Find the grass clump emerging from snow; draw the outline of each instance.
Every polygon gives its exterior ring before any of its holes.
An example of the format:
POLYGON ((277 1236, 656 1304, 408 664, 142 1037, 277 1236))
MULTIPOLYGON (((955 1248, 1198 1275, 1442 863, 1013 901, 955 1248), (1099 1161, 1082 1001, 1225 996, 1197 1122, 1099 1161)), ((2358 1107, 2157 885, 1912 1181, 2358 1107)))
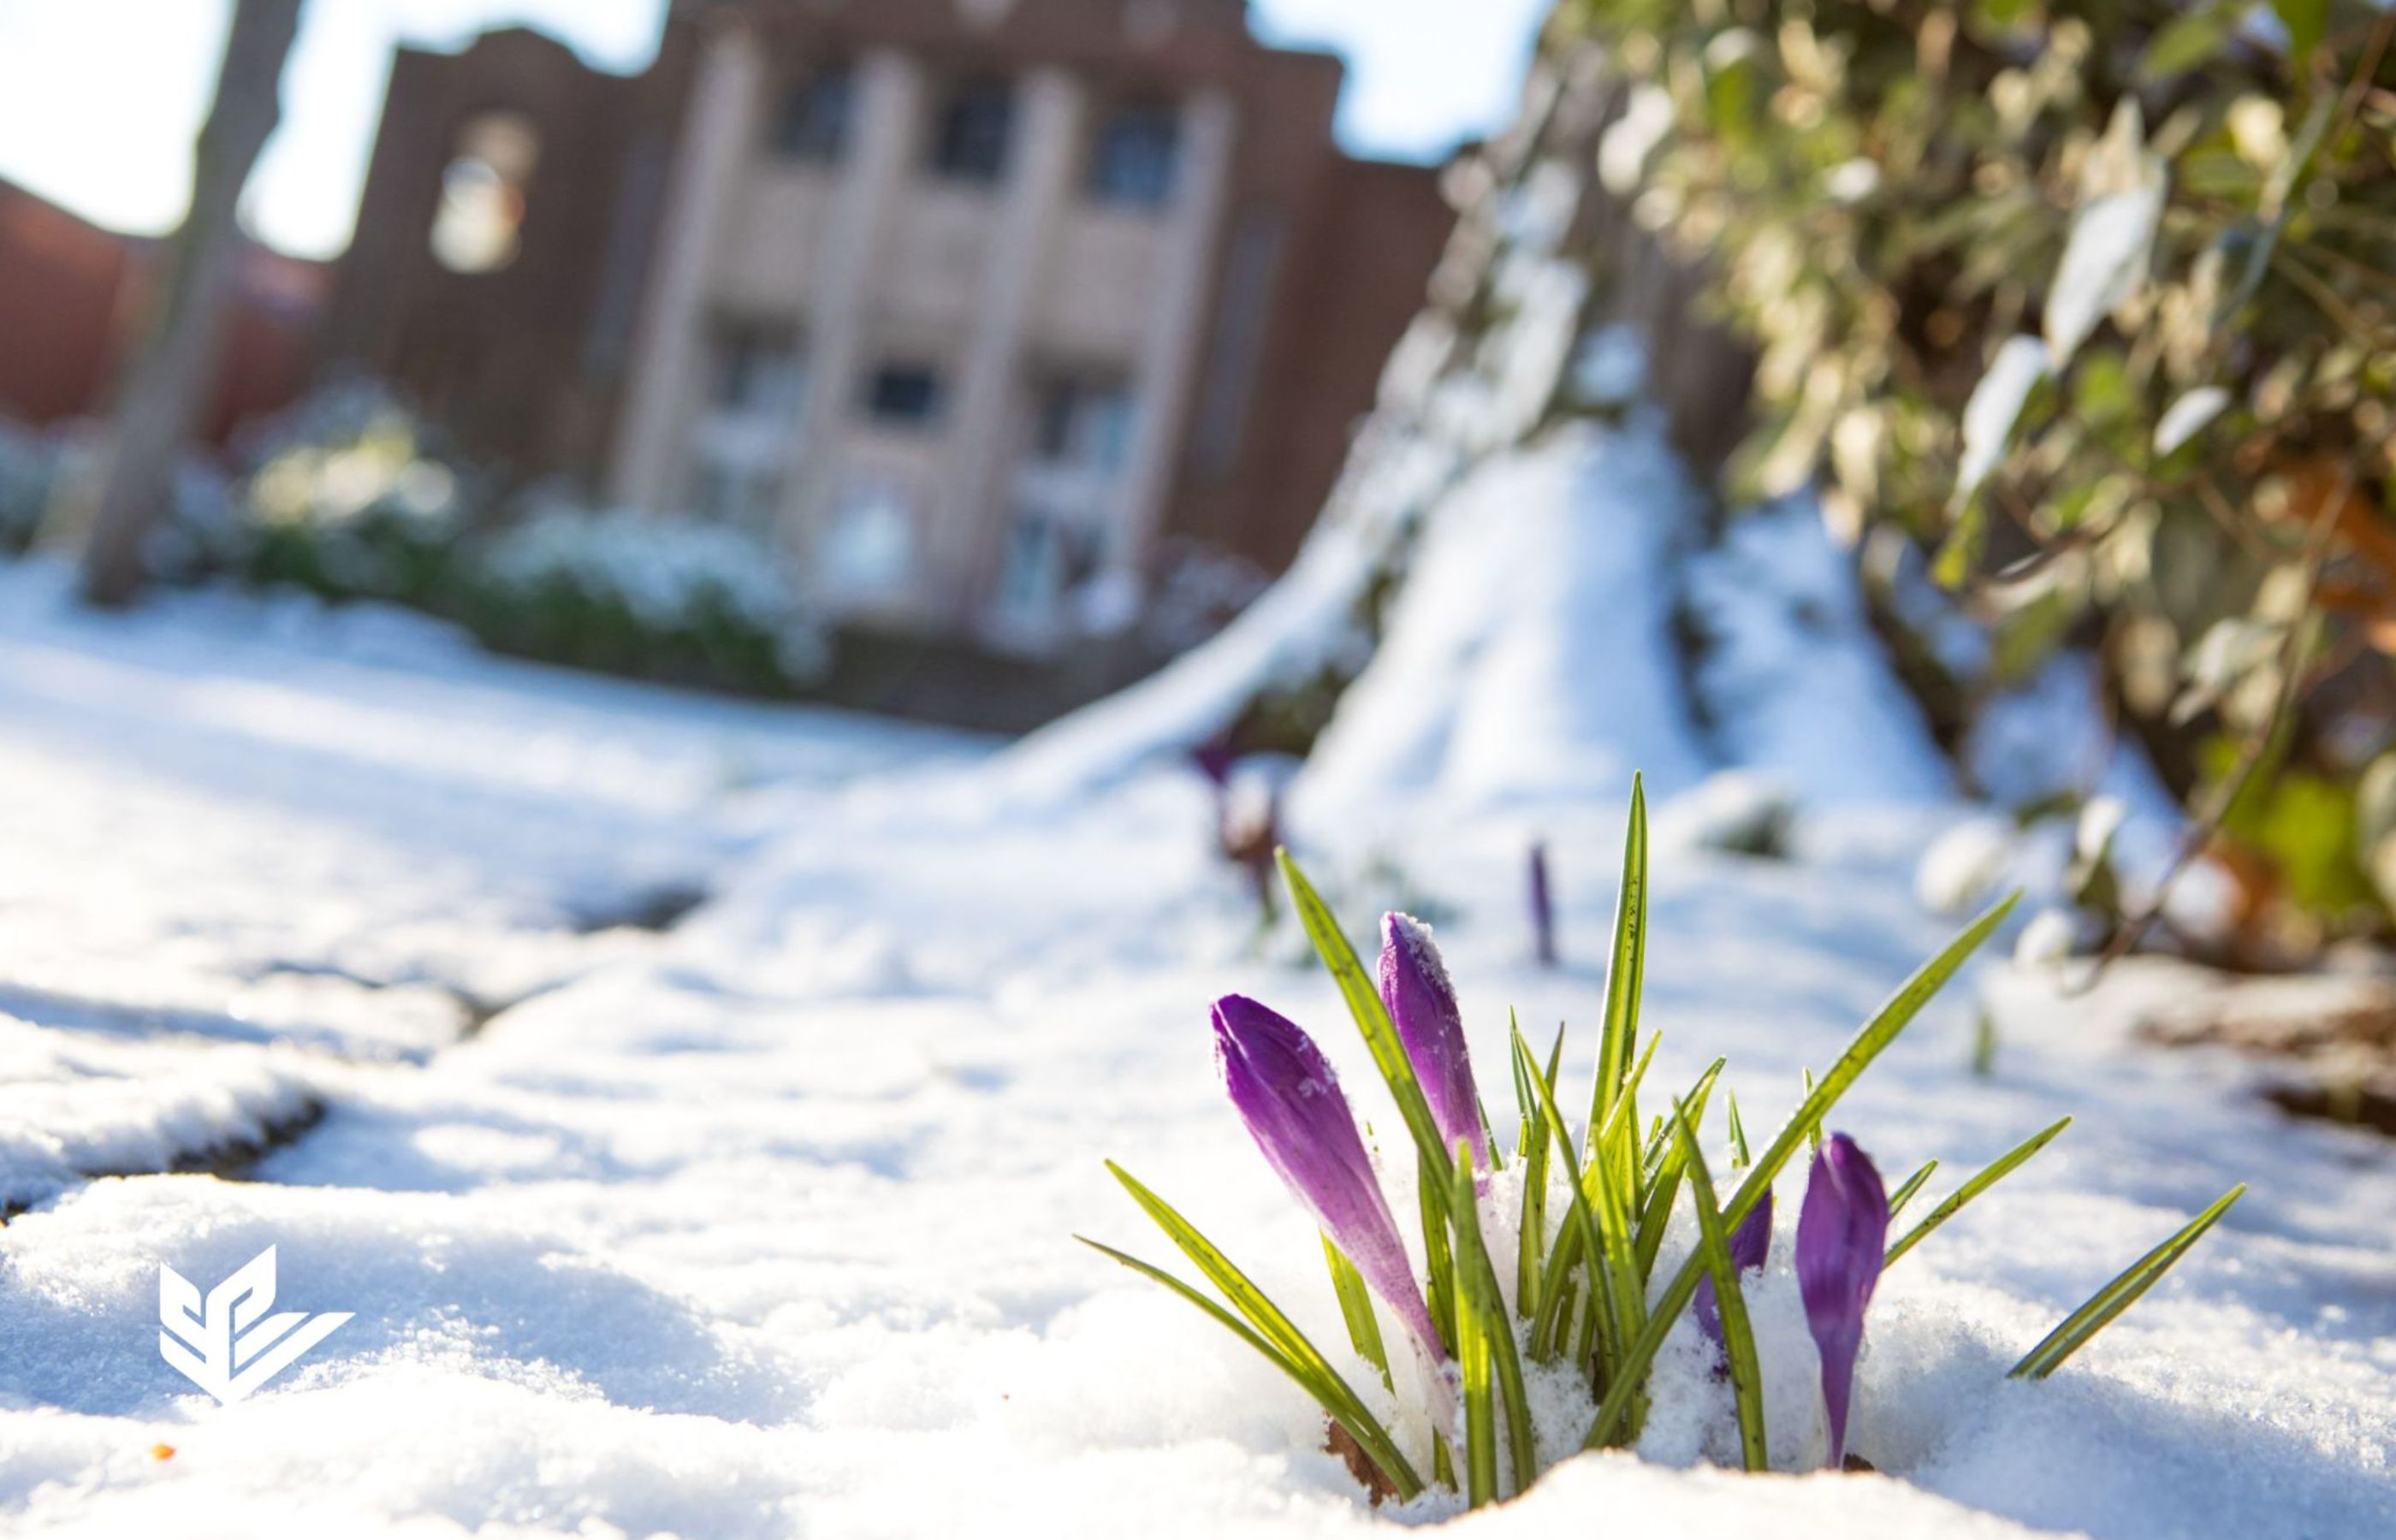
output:
MULTIPOLYGON (((1119 1165, 1109 1169, 1223 1301, 1151 1264, 1085 1238, 1095 1249, 1178 1294, 1271 1362, 1324 1411, 1337 1449, 1375 1495, 1407 1501, 1442 1487, 1476 1507, 1527 1489, 1543 1468, 1533 1401, 1564 1380, 1586 1400, 1581 1448, 1628 1447, 1642 1437, 1657 1358, 1682 1314, 1694 1308, 1729 1390, 1739 1463, 1755 1471, 1775 1467, 1764 1415, 1764 1380, 1741 1278, 1763 1265, 1774 1225, 1774 1182, 1803 1150, 1811 1162, 1793 1251, 1806 1328, 1817 1348, 1830 1467, 1843 1465, 1853 1369, 1878 1275, 2059 1135, 2069 1118, 2042 1130, 1967 1180, 1892 1244, 1890 1222, 1926 1184, 1934 1161, 1888 1195, 1871 1161, 1848 1135, 1823 1130, 1844 1095, 2008 915, 2015 899, 1993 906, 1906 981, 1862 1028, 1774 1135, 1753 1150, 1734 1096, 1724 1096, 1735 1188, 1720 1197, 1699 1135, 1724 1061, 1643 1120, 1639 1102, 1658 1037, 1639 1024, 1646 948, 1647 845, 1644 793, 1634 785, 1591 1107, 1577 1139, 1555 1096, 1563 1030, 1543 1062, 1516 1028, 1510 1034, 1518 1126, 1509 1175, 1467 1058, 1455 994, 1427 929, 1404 915, 1386 916, 1378 975, 1367 968, 1286 851, 1278 859, 1294 908, 1340 992, 1404 1128, 1417 1167, 1421 1273, 1414 1266, 1336 1074, 1305 1032, 1257 1002, 1226 995, 1212 1015, 1227 1091, 1261 1151, 1321 1228, 1331 1283, 1356 1357, 1382 1380, 1369 1401, 1224 1252, 1119 1165), (1658 1279, 1664 1233, 1685 1188, 1697 1243, 1658 1279), (1514 1244, 1496 1253, 1484 1234, 1484 1207, 1511 1194, 1517 1206, 1514 1244), (1413 1361, 1404 1397, 1392 1361, 1413 1361), (1402 1330, 1385 1334, 1375 1301, 1402 1330)), ((2014 1378, 2044 1378, 2151 1286, 2243 1192, 2225 1195, 2076 1309, 2012 1369, 2014 1378)))

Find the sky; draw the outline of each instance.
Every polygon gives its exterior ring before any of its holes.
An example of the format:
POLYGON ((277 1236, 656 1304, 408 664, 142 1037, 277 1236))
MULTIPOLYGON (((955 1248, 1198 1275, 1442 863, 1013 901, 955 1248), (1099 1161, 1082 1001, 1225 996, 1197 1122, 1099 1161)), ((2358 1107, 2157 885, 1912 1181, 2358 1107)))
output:
MULTIPOLYGON (((177 224, 188 201, 190 144, 206 108, 233 0, 0 0, 0 175, 115 230, 155 235, 177 224)), ((345 247, 380 109, 390 50, 401 42, 452 48, 488 26, 528 22, 566 39, 592 64, 622 72, 640 69, 653 54, 666 0, 309 0, 285 81, 283 122, 245 192, 244 216, 253 233, 295 255, 331 257, 345 247)), ((1351 152, 1393 158, 1433 160, 1463 139, 1491 132, 1508 118, 1544 0, 1250 0, 1257 33, 1274 44, 1336 48, 1350 63, 1338 129, 1351 152)))

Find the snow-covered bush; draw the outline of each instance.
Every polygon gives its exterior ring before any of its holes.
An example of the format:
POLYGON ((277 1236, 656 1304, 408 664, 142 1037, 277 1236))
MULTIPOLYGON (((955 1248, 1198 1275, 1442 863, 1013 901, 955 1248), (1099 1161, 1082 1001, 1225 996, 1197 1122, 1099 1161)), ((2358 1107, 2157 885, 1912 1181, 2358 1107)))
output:
POLYGON ((1163 657, 1179 656, 1216 635, 1270 585, 1270 576, 1253 563, 1234 553, 1195 542, 1181 541, 1166 551, 1154 594, 1140 617, 1141 641, 1163 657))
POLYGON ((819 679, 830 660, 826 633, 783 574, 779 557, 761 537, 723 524, 552 503, 472 550, 466 614, 469 625, 492 646, 553 661, 718 686, 779 694, 819 679))
POLYGON ((329 387, 300 404, 245 445, 252 469, 242 488, 249 517, 217 538, 195 539, 193 559, 258 584, 291 584, 330 598, 366 597, 436 605, 454 578, 453 563, 480 505, 473 475, 444 452, 416 415, 384 390, 364 384, 329 387))
POLYGON ((54 485, 59 458, 57 445, 41 435, 6 421, 0 421, 0 556, 19 554, 32 543, 45 515, 54 485))
MULTIPOLYGON (((2010 898, 1991 908, 1904 984, 1819 1078, 1773 1137, 1751 1148, 1719 1059, 1675 1099, 1642 1084, 1655 1040, 1640 1047, 1648 843, 1643 797, 1634 788, 1592 1107, 1577 1138, 1555 1098, 1564 1033, 1543 1060, 1515 1029, 1510 1069, 1520 1118, 1511 1158, 1503 1155, 1471 1066, 1457 994, 1427 925, 1402 913, 1384 916, 1378 972, 1368 974, 1322 899, 1284 852, 1279 861, 1297 912, 1350 1008, 1395 1109, 1396 1160, 1369 1153, 1330 1060, 1299 1027, 1251 998, 1225 995, 1211 1009, 1218 1068, 1233 1107, 1273 1170, 1317 1222, 1353 1362, 1378 1377, 1360 1391, 1282 1309, 1164 1200, 1111 1162, 1121 1185, 1224 1298, 1220 1305, 1192 1285, 1110 1246, 1088 1244, 1205 1309, 1311 1397, 1329 1422, 1328 1442, 1370 1493, 1433 1511, 1523 1493, 1562 1452, 1638 1444, 1647 1425, 1669 1426, 1688 1456, 1759 1470, 1848 1467, 1847 1432, 1868 1309, 1882 1273, 1969 1202, 2064 1132, 2068 1117, 2029 1135, 1891 1240, 1892 1223, 1924 1188, 1937 1161, 1890 1188, 1855 1138, 1823 1128, 1838 1101, 2015 907, 2010 898), (1775 1243, 1775 1179, 1810 1147, 1814 1154, 1790 1247, 1775 1243), (1718 1192, 1698 1132, 1716 1089, 1723 1090, 1733 1186, 1718 1192), (1419 1280, 1394 1214, 1419 1211, 1426 1277, 1419 1280), (1418 1174, 1416 1202, 1390 1203, 1383 1180, 1418 1174), (1376 1301, 1409 1351, 1391 1353, 1376 1301), (1695 1232, 1672 1223, 1685 1189, 1695 1232)), ((2124 1270, 2019 1359, 2011 1378, 2043 1380, 2152 1285, 2240 1197, 2238 1186, 2124 1270)))

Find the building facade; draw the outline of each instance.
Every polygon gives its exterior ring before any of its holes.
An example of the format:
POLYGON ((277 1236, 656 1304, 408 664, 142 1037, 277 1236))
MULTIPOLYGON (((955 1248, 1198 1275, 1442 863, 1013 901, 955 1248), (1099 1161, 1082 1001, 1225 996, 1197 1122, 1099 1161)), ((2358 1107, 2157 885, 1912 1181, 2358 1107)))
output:
POLYGON ((578 477, 609 503, 739 522, 765 533, 819 601, 847 623, 1038 655, 1125 625, 1178 550, 1226 551, 1274 571, 1286 563, 1327 490, 1389 349, 1417 307, 1448 225, 1431 171, 1346 158, 1330 137, 1341 70, 1331 57, 1258 46, 1239 0, 723 0, 673 7, 657 66, 631 81, 595 73, 532 33, 493 33, 460 54, 401 57, 332 328, 332 353, 398 379, 484 451, 578 477))

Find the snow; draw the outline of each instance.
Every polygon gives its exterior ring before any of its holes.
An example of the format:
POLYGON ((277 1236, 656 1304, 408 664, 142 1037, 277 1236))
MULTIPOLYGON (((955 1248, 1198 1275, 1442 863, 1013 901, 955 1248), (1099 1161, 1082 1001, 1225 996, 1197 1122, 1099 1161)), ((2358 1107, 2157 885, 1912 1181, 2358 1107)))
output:
MULTIPOLYGON (((11 1532, 233 1535, 1119 1533, 1340 1535, 1378 1529, 1302 1399, 1187 1306, 1070 1242, 1077 1230, 1163 1261, 1169 1253, 1099 1166, 1111 1155, 1186 1210, 1326 1346, 1342 1340, 1313 1238, 1219 1097, 1204 1015, 1213 994, 1249 991, 1317 1031, 1366 1116, 1388 1120, 1329 980, 1281 939, 1258 949, 1239 876, 1214 864, 1206 790, 1183 772, 1117 762, 1108 784, 1042 810, 992 792, 1025 763, 954 736, 623 686, 435 647, 366 662, 322 643, 341 615, 195 599, 118 622, 73 616, 39 567, 0 577, 0 846, 7 848, 0 1051, 9 1082, 0 1169, 28 1209, 0 1231, 0 1512, 11 1532), (282 1308, 354 1313, 321 1348, 247 1401, 220 1409, 156 1359, 157 1266, 210 1283, 274 1244, 282 1308), (668 879, 717 896, 670 932, 577 929, 668 879), (246 1180, 154 1173, 315 1106, 323 1119, 246 1162, 246 1180), (504 1006, 469 1033, 430 1007, 456 988, 504 1006)), ((1722 1452, 1721 1392, 1684 1332, 1667 1352, 1644 1454, 1577 1458, 1459 1533, 2258 1536, 2377 1533, 2396 1504, 2389 1427, 2396 1399, 2396 1189, 2384 1144, 2279 1119, 2238 1063, 2132 1042, 2136 1001, 2075 997, 1993 962, 1931 1011, 1852 1095, 1837 1118, 1892 1175, 1942 1158, 1926 1201, 2054 1116, 2079 1115, 2064 1139, 1891 1270, 1873 1306, 1852 1440, 1889 1475, 1749 1478, 1689 1464, 1722 1452), (2008 1383, 2003 1368, 2101 1281, 2237 1179, 2255 1190, 2170 1278, 2050 1382, 2008 1383), (1999 1025, 1994 1074, 1967 1074, 1974 992, 1986 988, 1999 1025)), ((1572 1026, 1564 1105, 1585 1099, 1620 831, 1615 777, 1671 746, 1639 707, 1494 723, 1435 670, 1416 684, 1498 741, 1433 760, 1443 798, 1320 823, 1306 857, 1324 874, 1362 866, 1352 822, 1429 897, 1483 1074, 1504 1063, 1504 1013, 1572 1026), (1562 967, 1530 965, 1516 793, 1535 793, 1555 866, 1562 967)), ((1791 862, 1657 848, 1646 1020, 1664 1030, 1657 1083, 1683 1084, 1723 1052, 1750 1127, 1769 1127, 1892 985, 1944 935, 1911 901, 1905 865, 1829 838, 1826 821, 1791 862)), ((1819 1439, 1784 1229, 1754 1294, 1776 1445, 1792 1462, 1819 1439)), ((1525 602, 1479 610, 1487 691, 1519 703, 1558 666, 1525 602)), ((1660 475, 1635 443, 1578 438, 1547 446, 1504 475, 1614 486, 1660 475)), ((1551 512, 1512 513, 1499 477, 1477 505, 1499 545, 1558 537, 1551 512)), ((1564 542, 1537 581, 1585 593, 1630 579, 1564 542)), ((2145 1002, 2202 985, 2145 982, 2145 1002)))
POLYGON ((1661 795, 1696 783, 1710 763, 1684 713, 1670 630, 1668 562, 1695 495, 1651 422, 1617 431, 1586 425, 1559 428, 1528 448, 1483 461, 1433 511, 1382 649, 1341 702, 1293 792, 1293 816, 1301 825, 1332 823, 1338 809, 1364 801, 1433 795, 1445 806, 1488 807, 1626 794, 1634 769, 1661 795))
POLYGON ((1771 774, 1806 803, 1936 803, 1953 797, 1953 778, 1917 704, 1899 685, 1878 639, 1869 627, 1852 555, 1832 540, 1812 498, 1793 498, 1735 515, 1720 542, 1690 562, 1688 604, 1703 641, 1696 684, 1719 742, 1735 763, 1771 774))

